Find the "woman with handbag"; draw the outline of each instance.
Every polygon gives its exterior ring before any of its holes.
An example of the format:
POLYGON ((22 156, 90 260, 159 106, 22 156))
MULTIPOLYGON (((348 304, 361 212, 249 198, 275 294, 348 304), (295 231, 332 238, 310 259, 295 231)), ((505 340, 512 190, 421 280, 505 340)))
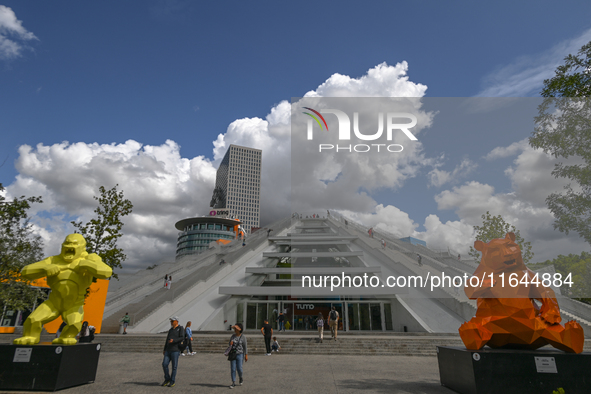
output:
POLYGON ((243 330, 243 326, 241 323, 237 323, 231 328, 235 331, 230 340, 229 346, 227 350, 228 356, 231 366, 231 373, 232 383, 230 386, 231 389, 236 387, 236 371, 238 371, 239 380, 239 384, 243 385, 243 362, 248 361, 247 348, 247 338, 242 334, 243 330))

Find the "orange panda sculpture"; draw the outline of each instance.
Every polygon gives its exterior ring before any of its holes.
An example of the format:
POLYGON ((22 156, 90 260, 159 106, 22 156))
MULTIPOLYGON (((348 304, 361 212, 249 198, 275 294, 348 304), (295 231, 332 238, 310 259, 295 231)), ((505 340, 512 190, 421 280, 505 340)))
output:
POLYGON ((531 280, 536 282, 535 274, 524 265, 520 248, 515 242, 515 235, 508 232, 504 238, 494 239, 487 243, 477 240, 474 245, 475 249, 482 252, 482 260, 473 275, 483 282, 478 287, 473 287, 468 280, 465 292, 470 299, 477 299, 477 315, 459 328, 461 338, 467 349, 478 350, 486 345, 493 348, 536 349, 548 344, 566 352, 581 353, 584 345, 584 333, 582 328, 576 321, 569 321, 564 326, 560 324, 561 319, 559 307, 553 290, 541 284, 531 284, 531 280), (511 273, 517 280, 509 283, 511 273))

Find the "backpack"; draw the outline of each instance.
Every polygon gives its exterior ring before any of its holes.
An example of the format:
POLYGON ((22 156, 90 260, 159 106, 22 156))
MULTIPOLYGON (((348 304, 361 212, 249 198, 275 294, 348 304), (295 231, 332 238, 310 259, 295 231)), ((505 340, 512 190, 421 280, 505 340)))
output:
POLYGON ((336 310, 331 310, 330 313, 330 319, 332 320, 336 320, 337 318, 337 314, 336 310))
POLYGON ((183 330, 183 339, 178 345, 180 352, 182 352, 187 348, 189 339, 186 335, 186 332, 183 327, 179 325, 180 329, 183 330))

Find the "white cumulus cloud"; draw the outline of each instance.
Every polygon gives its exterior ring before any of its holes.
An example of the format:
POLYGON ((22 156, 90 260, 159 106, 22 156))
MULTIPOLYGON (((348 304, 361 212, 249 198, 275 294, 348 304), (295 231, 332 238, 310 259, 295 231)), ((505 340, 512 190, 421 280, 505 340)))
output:
POLYGON ((520 141, 513 143, 506 147, 496 147, 486 155, 484 157, 485 160, 489 161, 501 158, 504 158, 514 156, 523 151, 528 145, 528 138, 520 141))
POLYGON ((16 167, 19 173, 16 180, 8 189, 11 196, 24 195, 42 195, 44 203, 33 206, 34 222, 45 242, 47 255, 57 253, 63 238, 74 230, 68 221, 75 220, 89 221, 98 203, 93 199, 101 185, 109 189, 116 185, 134 205, 132 214, 123 218, 125 225, 120 243, 128 257, 125 266, 130 269, 137 269, 154 263, 173 260, 177 234, 174 223, 182 218, 205 214, 215 180, 215 169, 210 161, 201 156, 191 159, 181 158, 178 144, 169 140, 159 146, 145 146, 135 141, 130 140, 122 144, 72 143, 65 142, 48 146, 40 144, 34 148, 27 145, 20 146, 16 167))
POLYGON ((428 174, 429 182, 429 186, 440 187, 447 183, 454 183, 466 177, 476 169, 478 165, 469 159, 465 158, 451 171, 440 170, 437 166, 432 170, 428 174))
POLYGON ((405 60, 392 67, 384 62, 369 70, 367 74, 359 78, 352 78, 348 76, 335 73, 315 90, 306 93, 305 97, 418 97, 423 97, 427 89, 426 85, 411 82, 407 76, 408 64, 405 60))
POLYGON ((343 210, 338 213, 368 227, 372 227, 378 230, 392 234, 399 238, 407 237, 413 235, 418 225, 410 218, 408 214, 396 207, 391 205, 384 206, 383 204, 378 204, 372 212, 365 213, 343 210))
POLYGON ((448 250, 462 254, 466 257, 470 247, 474 241, 474 233, 473 226, 461 221, 449 221, 442 223, 439 217, 434 214, 430 214, 425 218, 424 225, 425 231, 413 233, 413 237, 424 240, 427 244, 429 248, 436 250, 448 250))
MULTIPOLYGON (((291 104, 285 100, 272 107, 265 118, 254 117, 235 120, 213 143, 213 160, 201 156, 191 159, 180 157, 180 146, 169 140, 158 146, 143 145, 136 141, 108 144, 76 142, 65 142, 48 146, 40 144, 35 147, 24 145, 20 147, 16 167, 19 172, 15 182, 7 188, 10 195, 42 195, 45 202, 34 208, 34 224, 45 241, 47 255, 57 253, 65 235, 73 231, 69 220, 89 220, 97 204, 93 198, 101 185, 109 188, 117 184, 134 205, 133 213, 125 218, 124 236, 121 240, 121 245, 129 257, 123 266, 131 270, 174 259, 177 231, 174 226, 175 222, 184 218, 207 214, 214 185, 216 169, 230 144, 252 147, 263 150, 262 163, 261 220, 263 225, 289 215, 292 210, 291 147, 291 104)), ((312 169, 309 180, 319 187, 308 195, 306 204, 311 207, 325 207, 328 200, 345 208, 349 206, 359 211, 387 213, 386 217, 406 224, 402 228, 407 236, 414 229, 412 222, 403 221, 405 214, 393 207, 376 207, 376 203, 352 180, 356 177, 366 177, 366 188, 397 187, 407 178, 415 176, 425 160, 420 143, 409 149, 409 154, 393 163, 381 158, 377 174, 367 177, 373 170, 367 163, 346 159, 340 162, 324 162, 312 157, 302 157, 312 169), (333 165, 355 171, 346 182, 335 182, 328 186, 320 180, 327 175, 335 180, 338 173, 328 174, 325 170, 333 165)), ((315 91, 307 94, 314 96, 421 96, 427 87, 409 81, 406 73, 408 65, 404 62, 393 66, 382 64, 369 70, 367 75, 357 78, 333 75, 315 91)), ((423 113, 423 127, 428 127, 432 116, 423 113)), ((412 98, 409 105, 420 109, 420 100, 412 98)))
MULTIPOLYGON (((215 180, 216 170, 228 147, 232 144, 262 149, 261 224, 265 225, 287 216, 293 211, 324 212, 328 208, 337 210, 357 221, 400 237, 413 236, 425 240, 431 248, 450 248, 464 254, 473 242, 472 226, 481 224, 481 215, 487 211, 502 216, 521 230, 523 236, 543 242, 542 253, 563 252, 565 245, 580 245, 571 238, 565 244, 563 236, 552 229, 553 218, 543 201, 549 193, 561 189, 563 183, 550 175, 554 162, 552 158, 527 146, 526 140, 493 149, 485 158, 490 161, 499 158, 517 156, 502 175, 511 181, 511 190, 498 192, 489 184, 472 180, 458 186, 459 182, 472 175, 477 164, 466 157, 452 170, 443 170, 442 157, 427 157, 423 149, 422 132, 435 121, 435 115, 423 110, 421 98, 427 87, 408 80, 408 65, 404 62, 393 66, 380 64, 359 78, 335 74, 303 97, 302 101, 351 100, 356 97, 376 97, 368 108, 349 108, 369 120, 363 131, 366 135, 376 129, 376 112, 387 112, 388 106, 380 97, 400 97, 403 110, 417 114, 419 122, 413 132, 419 139, 411 142, 402 132, 394 133, 390 142, 404 144, 404 154, 333 154, 319 155, 317 150, 299 150, 305 140, 305 132, 292 133, 292 105, 285 100, 272 107, 266 116, 238 119, 229 124, 226 131, 212 141, 212 157, 183 158, 176 142, 168 140, 159 145, 146 145, 132 140, 121 143, 104 144, 80 142, 64 142, 52 145, 21 146, 16 164, 19 175, 7 189, 9 197, 19 195, 42 195, 45 202, 33 208, 33 223, 45 242, 47 254, 56 254, 65 235, 73 231, 70 220, 89 220, 97 204, 93 198, 101 185, 110 188, 117 184, 134 205, 133 213, 125 219, 124 236, 120 243, 128 257, 125 267, 130 271, 174 259, 177 234, 174 224, 180 219, 207 214, 215 180), (374 191, 399 191, 410 179, 426 173, 425 168, 434 168, 426 177, 432 186, 452 185, 451 189, 442 191, 434 196, 439 210, 454 210, 459 220, 442 221, 433 213, 424 219, 424 231, 418 231, 419 224, 397 206, 377 203, 372 196, 374 191)), ((335 118, 327 117, 330 127, 335 118)))
POLYGON ((23 27, 22 21, 18 20, 14 12, 11 8, 1 5, 0 6, 0 59, 7 60, 11 60, 22 56, 22 51, 26 46, 25 41, 36 40, 37 38, 34 34, 23 27))

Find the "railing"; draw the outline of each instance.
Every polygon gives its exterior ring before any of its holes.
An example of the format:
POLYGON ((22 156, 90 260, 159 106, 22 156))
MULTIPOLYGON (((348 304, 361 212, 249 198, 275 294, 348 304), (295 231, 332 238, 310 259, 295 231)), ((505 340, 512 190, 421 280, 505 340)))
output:
MULTIPOLYGON (((218 263, 217 258, 212 261, 208 261, 207 257, 211 257, 212 253, 207 254, 204 253, 197 256, 201 256, 199 266, 192 267, 192 271, 183 276, 181 280, 175 282, 169 290, 161 291, 161 294, 154 299, 149 301, 140 309, 131 313, 131 326, 140 322, 150 314, 145 311, 151 311, 166 302, 173 302, 189 291, 196 285, 207 280, 225 266, 218 263)), ((249 237, 246 246, 242 247, 242 240, 236 243, 237 247, 233 248, 227 248, 222 258, 230 263, 238 259, 247 252, 256 249, 267 239, 267 235, 265 231, 258 231, 249 237)), ((291 225, 292 218, 287 218, 273 223, 266 227, 271 228, 275 231, 280 232, 291 225)), ((157 282, 162 283, 162 279, 160 277, 151 283, 157 282)), ((217 255, 222 255, 222 253, 213 253, 217 255)))
MULTIPOLYGON (((242 248, 242 240, 237 239, 225 245, 220 245, 198 254, 189 254, 185 255, 175 262, 170 265, 174 264, 174 268, 161 266, 156 268, 151 272, 160 272, 159 276, 146 282, 143 282, 125 290, 121 290, 107 300, 106 306, 110 306, 124 298, 128 298, 146 288, 158 285, 162 283, 163 277, 162 273, 169 274, 173 276, 181 274, 183 270, 189 269, 193 271, 200 268, 200 263, 213 255, 220 254, 226 254, 242 248)), ((262 231, 258 231, 247 238, 247 245, 262 237, 266 237, 266 232, 262 231)), ((293 219, 283 219, 274 223, 266 227, 278 226, 284 222, 289 222, 293 219)))
MULTIPOLYGON (((446 257, 457 258, 458 253, 448 246, 447 249, 431 249, 421 245, 416 245, 406 242, 400 240, 399 237, 394 234, 383 229, 373 229, 374 238, 383 238, 387 241, 387 246, 397 251, 424 254, 433 258, 440 257, 446 257)), ((348 225, 361 232, 368 233, 371 228, 358 223, 351 219, 331 210, 330 213, 332 218, 343 223, 347 221, 348 225)))
MULTIPOLYGON (((462 274, 467 271, 458 269, 457 267, 451 266, 440 261, 433 257, 436 253, 422 245, 415 245, 396 239, 394 235, 388 232, 378 230, 374 230, 374 239, 386 239, 386 248, 402 253, 411 259, 416 260, 417 253, 421 254, 423 264, 428 265, 435 269, 440 270, 443 268, 447 268, 462 274)), ((347 228, 351 227, 356 230, 365 233, 369 232, 369 227, 364 226, 339 214, 335 214, 331 212, 331 218, 342 223, 347 219, 347 228)), ((459 295, 455 288, 454 289, 441 287, 442 290, 453 298, 459 299, 459 295)))
MULTIPOLYGON (((435 263, 440 266, 444 266, 456 271, 468 271, 475 268, 478 265, 470 261, 462 260, 457 259, 458 253, 450 248, 442 250, 431 250, 421 246, 431 252, 436 258, 429 256, 425 253, 419 253, 424 257, 423 263, 435 263)), ((586 324, 591 324, 591 305, 585 304, 566 296, 558 296, 561 310, 569 313, 586 324)), ((366 234, 369 228, 339 214, 331 212, 331 218, 343 223, 347 220, 347 227, 351 227, 366 234)), ((417 252, 408 250, 411 249, 415 250, 419 247, 405 242, 405 245, 395 244, 392 242, 388 242, 387 247, 403 253, 411 258, 415 257, 417 252)), ((456 288, 447 288, 440 288, 453 297, 460 301, 460 295, 456 288)), ((388 233, 374 230, 374 238, 387 238, 393 235, 388 233)), ((467 300, 468 303, 475 307, 473 300, 467 300)), ((398 240, 389 240, 396 242, 403 242, 398 240)))
MULTIPOLYGON (((206 259, 212 255, 219 253, 219 250, 215 249, 211 249, 200 254, 189 255, 198 258, 197 260, 187 258, 188 256, 182 257, 177 263, 173 263, 177 266, 173 269, 171 268, 165 269, 157 269, 158 267, 154 269, 154 272, 164 273, 174 275, 191 265, 196 269, 200 267, 196 266, 201 261, 206 259)), ((148 282, 144 282, 127 289, 116 295, 108 299, 105 306, 109 306, 124 298, 127 298, 147 287, 153 286, 157 284, 161 284, 163 280, 163 275, 159 275, 154 279, 148 279, 148 282)), ((237 242, 234 246, 238 246, 237 242)), ((231 244, 225 245, 230 246, 231 244)))

